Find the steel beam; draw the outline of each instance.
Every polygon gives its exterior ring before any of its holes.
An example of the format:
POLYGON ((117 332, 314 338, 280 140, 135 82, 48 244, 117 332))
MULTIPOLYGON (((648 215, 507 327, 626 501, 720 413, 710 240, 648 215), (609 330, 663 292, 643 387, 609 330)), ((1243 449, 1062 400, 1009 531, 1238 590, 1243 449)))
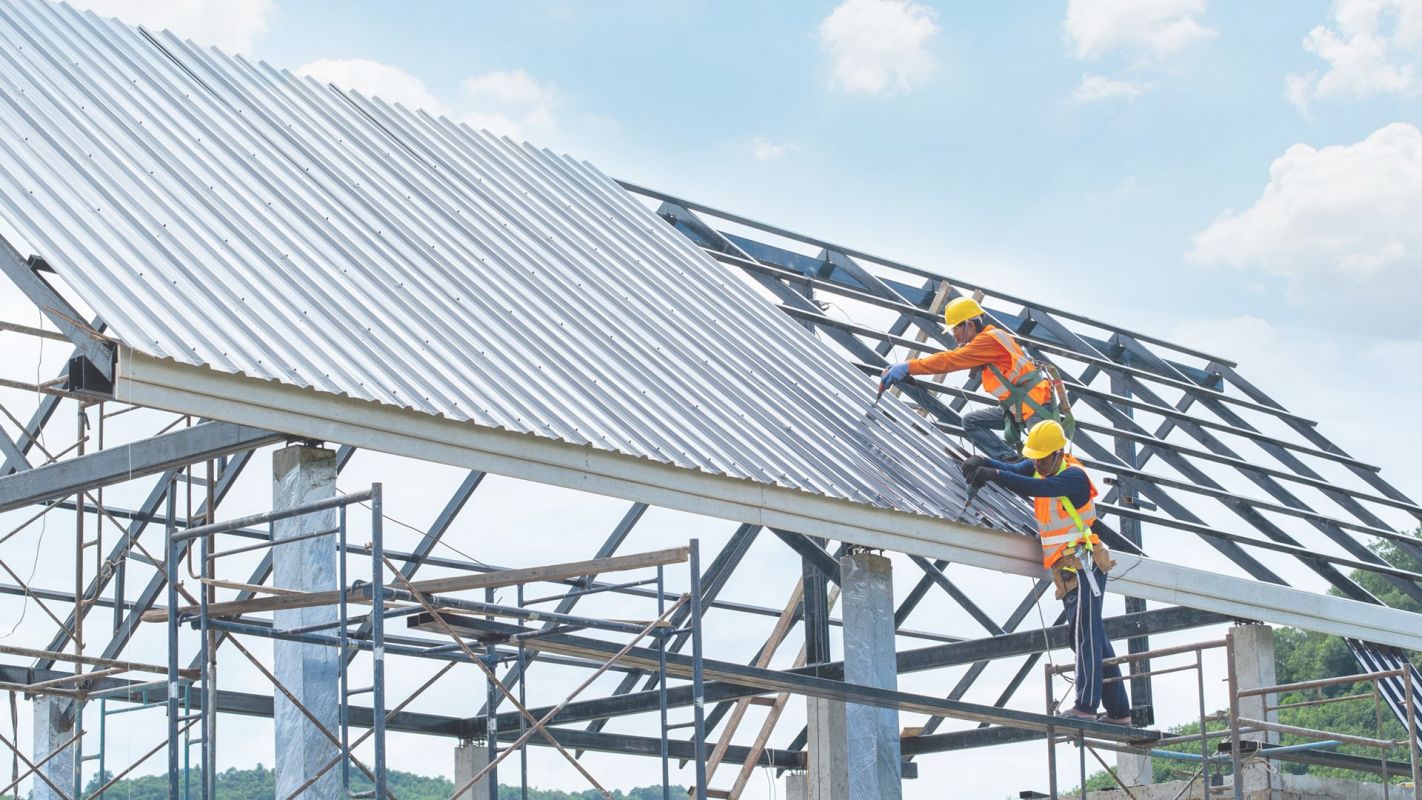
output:
MULTIPOLYGON (((701 604, 703 608, 709 607, 726 584, 735 568, 743 558, 760 531, 760 526, 747 524, 740 526, 706 569, 701 580, 702 595, 701 604)), ((685 604, 674 613, 670 620, 673 627, 680 629, 666 644, 668 654, 676 654, 691 641, 690 632, 685 629, 685 624, 690 615, 689 604, 685 604)), ((614 694, 624 694, 631 691, 642 678, 653 670, 636 669, 625 674, 614 690, 614 694)), ((606 723, 606 719, 595 719, 587 729, 592 732, 600 731, 606 723)), ((644 691, 654 689, 660 680, 654 673, 644 684, 644 691)))
POLYGON ((36 272, 32 260, 22 256, 7 239, 0 238, 0 272, 4 272, 12 281, 73 344, 80 353, 106 378, 113 379, 115 352, 113 346, 99 336, 96 331, 84 325, 82 316, 41 276, 36 272))
MULTIPOLYGON (((643 503, 633 503, 629 509, 605 540, 592 558, 601 559, 613 556, 649 507, 643 503)), ((577 580, 559 601, 553 613, 564 614, 570 612, 584 595, 575 593, 582 589, 591 588, 597 574, 591 574, 577 580)), ((511 689, 521 680, 526 672, 530 662, 516 662, 505 674, 501 680, 505 687, 511 689)), ((556 623, 551 620, 543 624, 543 629, 551 629, 556 623)), ((487 703, 480 713, 488 713, 487 703)))
POLYGON ((283 435, 264 430, 214 420, 129 444, 115 446, 47 465, 17 472, 0 478, 0 512, 54 499, 255 448, 283 440, 283 435))
MULTIPOLYGON (((825 699, 856 703, 917 713, 936 714, 974 721, 996 722, 1016 727, 1069 729, 1112 741, 1141 742, 1159 738, 1157 732, 1134 729, 1091 721, 1080 721, 1009 709, 1002 709, 849 683, 806 674, 802 671, 781 671, 704 658, 704 673, 712 679, 744 684, 765 691, 786 692, 825 699)), ((625 648, 604 640, 563 634, 546 634, 523 642, 530 649, 593 658, 619 657, 629 663, 644 667, 658 663, 657 651, 643 647, 625 648)), ((467 633, 473 638, 531 633, 534 629, 466 616, 443 613, 444 623, 461 635, 467 633)), ((667 654, 668 673, 681 677, 690 676, 693 668, 692 659, 678 654, 667 654)), ((444 630, 428 613, 407 617, 407 625, 416 630, 444 630)))
MULTIPOLYGON (((896 654, 897 672, 901 675, 964 664, 1038 653, 1048 644, 1054 649, 1070 647, 1070 641, 1064 623, 1044 630, 1038 629, 952 644, 902 651, 896 654)), ((1230 617, 1183 608, 1163 608, 1131 615, 1107 618, 1104 622, 1108 636, 1113 639, 1171 632, 1230 622, 1230 617)), ((562 708, 552 722, 564 725, 582 721, 656 712, 658 705, 658 692, 641 691, 597 699, 573 702, 562 708)), ((707 702, 718 702, 767 693, 765 689, 723 681, 708 681, 706 685, 707 702)), ((831 662, 817 666, 808 666, 786 673, 836 679, 843 678, 843 662, 831 662)), ((682 707, 692 704, 691 687, 677 686, 668 689, 668 702, 671 707, 682 707)), ((499 715, 499 729, 518 726, 518 714, 508 712, 499 715)), ((466 719, 471 732, 480 736, 484 725, 482 716, 466 719)), ((553 708, 531 709, 535 716, 542 716, 553 708)))
MULTIPOLYGON (((154 573, 141 592, 133 607, 124 618, 103 651, 104 658, 115 658, 121 652, 136 631, 143 613, 150 610, 167 583, 160 569, 154 573)), ((242 471, 250 461, 255 451, 249 450, 228 461, 212 490, 215 498, 218 503, 231 488, 242 471)), ((166 494, 167 481, 162 481, 154 490, 149 499, 155 502, 151 510, 146 502, 143 510, 150 515, 166 494)), ((122 544, 126 548, 143 532, 146 522, 135 522, 122 544)), ((101 574, 95 577, 88 594, 92 596, 103 589, 104 582, 101 574)), ((58 650, 67 639, 62 632, 56 639, 58 646, 50 646, 50 650, 58 650)), ((185 554, 191 540, 179 544, 179 555, 185 554)), ((202 516, 206 511, 206 500, 199 508, 197 516, 202 516)))

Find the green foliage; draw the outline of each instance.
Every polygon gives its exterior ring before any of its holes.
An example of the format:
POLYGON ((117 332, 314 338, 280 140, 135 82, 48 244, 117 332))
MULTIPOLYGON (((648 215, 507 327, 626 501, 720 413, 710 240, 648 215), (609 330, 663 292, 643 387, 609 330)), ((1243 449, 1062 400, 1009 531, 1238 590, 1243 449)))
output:
MULTIPOLYGON (((271 800, 275 793, 275 773, 259 763, 255 768, 246 770, 228 769, 218 774, 216 781, 216 800, 271 800)), ((391 791, 402 800, 446 800, 455 790, 452 780, 442 777, 423 776, 408 772, 390 771, 388 778, 391 791)), ((104 792, 112 800, 167 800, 167 775, 148 775, 121 780, 104 792)), ((592 789, 573 792, 529 788, 528 800, 600 800, 601 795, 592 789)), ((661 786, 637 787, 628 791, 612 790, 616 800, 662 800, 661 786)), ((97 791, 112 775, 92 776, 84 792, 85 798, 97 791)), ((500 785, 500 798, 521 800, 520 787, 500 785)), ((370 790, 371 785, 364 777, 353 775, 351 788, 356 791, 370 790)), ((192 796, 198 796, 200 773, 194 770, 190 772, 192 796)), ((671 797, 675 800, 683 800, 686 790, 673 787, 671 797)))
MULTIPOLYGON (((1282 684, 1355 674, 1362 671, 1342 638, 1290 628, 1277 628, 1275 634, 1276 681, 1282 684)), ((1385 704, 1381 709, 1381 727, 1377 706, 1370 698, 1322 705, 1281 709, 1278 716, 1282 724, 1375 738, 1406 741, 1406 732, 1385 704)), ((1352 579, 1387 605, 1422 614, 1422 605, 1376 573, 1353 571, 1352 579)), ((1322 690, 1288 693, 1278 700, 1283 704, 1370 692, 1368 683, 1328 687, 1322 690)), ((1284 772, 1371 781, 1379 780, 1376 775, 1280 761, 1277 766, 1284 772)), ((1155 757, 1152 761, 1155 783, 1186 779, 1193 775, 1197 764, 1155 757)), ((1414 572, 1422 572, 1422 560, 1402 551, 1395 542, 1382 542, 1371 548, 1389 564, 1414 572)), ((1103 771, 1089 777, 1087 791, 1115 788, 1117 783, 1103 771)), ((1377 758, 1378 750, 1343 744, 1335 751, 1377 758)), ((1197 722, 1170 728, 1169 734, 1198 734, 1197 722)), ((1162 748, 1199 754, 1199 746, 1187 744, 1162 748)), ((1281 744, 1298 744, 1313 740, 1284 734, 1281 744)), ((1422 667, 1422 653, 1409 653, 1412 662, 1422 667)), ((1209 722, 1207 730, 1224 728, 1223 722, 1209 722)), ((1406 750, 1393 754, 1394 760, 1406 760, 1406 750)), ((1224 773, 1229 774, 1229 764, 1224 764, 1224 773)))

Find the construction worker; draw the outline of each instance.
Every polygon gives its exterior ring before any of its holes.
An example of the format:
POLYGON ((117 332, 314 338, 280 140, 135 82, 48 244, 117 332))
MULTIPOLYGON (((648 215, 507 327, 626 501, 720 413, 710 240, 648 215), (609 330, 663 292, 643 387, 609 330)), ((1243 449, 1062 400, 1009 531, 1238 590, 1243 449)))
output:
POLYGON ((1130 704, 1123 681, 1117 680, 1103 686, 1103 677, 1120 678, 1119 666, 1103 666, 1104 661, 1115 656, 1102 624, 1102 597, 1083 585, 1080 577, 1089 577, 1099 589, 1104 587, 1106 574, 1114 563, 1091 528, 1096 518, 1093 501, 1097 491, 1080 462, 1065 451, 1067 437, 1062 425, 1053 420, 1042 420, 1030 429, 1022 453, 1025 459, 1012 464, 975 455, 963 465, 970 485, 979 488, 991 481, 1022 495, 1033 497, 1045 568, 1051 569, 1057 598, 1062 600, 1075 655, 1075 704, 1061 715, 1081 719, 1097 719, 1097 707, 1104 702, 1104 722, 1131 725, 1130 704), (1080 553, 1091 561, 1092 575, 1082 576, 1080 553))
POLYGON ((1051 385, 1008 332, 988 323, 978 302, 968 297, 959 297, 948 303, 944 311, 945 331, 950 331, 959 347, 922 358, 891 365, 881 374, 881 391, 903 381, 910 375, 938 374, 973 369, 980 377, 983 388, 999 400, 999 407, 976 410, 963 416, 963 426, 967 436, 981 452, 996 460, 1015 459, 1021 433, 1032 419, 1057 418, 1051 385), (993 431, 1004 431, 1004 438, 999 438, 993 431))

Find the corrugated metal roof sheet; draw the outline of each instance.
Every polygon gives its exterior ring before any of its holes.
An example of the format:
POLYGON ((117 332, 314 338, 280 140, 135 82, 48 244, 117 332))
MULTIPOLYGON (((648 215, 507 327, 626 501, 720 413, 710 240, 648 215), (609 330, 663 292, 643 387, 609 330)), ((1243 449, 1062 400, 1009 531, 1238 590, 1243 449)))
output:
POLYGON ((39 0, 15 0, 0 8, 0 213, 103 318, 124 345, 154 356, 723 474, 933 516, 953 516, 963 505, 963 491, 940 433, 891 400, 869 415, 872 383, 588 164, 314 82, 268 66, 39 0))

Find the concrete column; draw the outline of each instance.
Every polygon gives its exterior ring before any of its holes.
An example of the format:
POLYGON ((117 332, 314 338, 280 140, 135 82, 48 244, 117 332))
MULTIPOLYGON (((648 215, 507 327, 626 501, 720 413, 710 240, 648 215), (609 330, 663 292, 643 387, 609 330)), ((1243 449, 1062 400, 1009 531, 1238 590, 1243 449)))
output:
POLYGON ((809 800, 847 800, 849 796, 846 719, 846 703, 809 696, 807 700, 807 768, 806 783, 809 800))
MULTIPOLYGON (((1230 631, 1234 644, 1234 667, 1238 688, 1242 690, 1276 685, 1274 642, 1272 627, 1260 624, 1234 625, 1230 631)), ((1276 693, 1260 696, 1244 697, 1239 700, 1240 717, 1278 722, 1277 711, 1264 712, 1265 705, 1275 705, 1278 701, 1276 693)), ((1268 789, 1270 781, 1267 762, 1263 759, 1255 759, 1246 763, 1243 773, 1244 792, 1268 789)), ((1245 734, 1242 739, 1276 744, 1280 741, 1279 734, 1272 732, 1245 734)))
MULTIPOLYGON (((850 683, 892 690, 897 689, 894 610, 891 561, 887 557, 857 551, 840 558, 843 619, 845 680, 850 683)), ((846 705, 849 800, 897 800, 902 797, 900 738, 897 709, 850 703, 846 705)))
MULTIPOLYGON (((33 718, 33 742, 32 761, 38 763, 56 750, 74 735, 76 706, 71 699, 57 696, 36 696, 32 702, 33 718)), ((76 796, 76 779, 74 766, 75 744, 71 743, 64 747, 62 752, 51 759, 40 768, 41 772, 70 798, 76 796)), ((30 800, 60 800, 61 796, 42 779, 35 775, 29 796, 30 800)))
POLYGON ((1136 753, 1117 753, 1116 759, 1117 765, 1117 776, 1121 782, 1127 786, 1133 786, 1148 785, 1153 783, 1153 766, 1150 756, 1136 753))
MULTIPOLYGON (((488 745, 472 742, 460 742, 455 750, 454 782, 457 789, 489 764, 488 745)), ((486 777, 477 782, 466 791, 457 796, 457 800, 487 800, 490 796, 489 781, 486 777)))
MULTIPOLYGON (((336 648, 273 639, 275 676, 330 733, 339 737, 338 695, 341 655, 336 648)), ((276 797, 288 797, 340 751, 282 692, 274 692, 276 756, 276 797)), ((273 453, 273 509, 283 510, 336 496, 336 452, 322 448, 297 444, 273 453)), ((273 583, 275 587, 305 591, 334 590, 337 586, 336 551, 337 537, 331 534, 273 547, 273 583)), ((280 540, 336 528, 339 514, 333 509, 274 522, 274 538, 280 540)), ((339 618, 335 605, 276 611, 273 618, 278 629, 333 623, 339 618)), ((331 769, 303 793, 304 799, 331 800, 340 797, 340 768, 331 769)))
POLYGON ((790 772, 785 775, 784 796, 786 800, 809 800, 807 774, 799 772, 790 772))

